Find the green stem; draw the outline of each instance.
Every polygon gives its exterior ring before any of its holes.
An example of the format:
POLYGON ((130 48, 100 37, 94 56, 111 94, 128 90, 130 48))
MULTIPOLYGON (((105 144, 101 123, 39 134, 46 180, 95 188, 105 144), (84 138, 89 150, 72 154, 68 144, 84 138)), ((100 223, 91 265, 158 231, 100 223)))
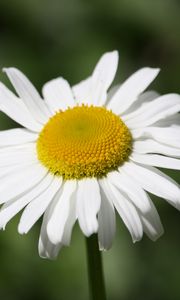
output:
POLYGON ((90 295, 90 299, 95 300, 106 300, 105 288, 104 281, 102 264, 101 253, 99 250, 98 245, 98 241, 97 234, 96 236, 95 234, 86 239, 87 252, 88 270, 89 283, 90 295))

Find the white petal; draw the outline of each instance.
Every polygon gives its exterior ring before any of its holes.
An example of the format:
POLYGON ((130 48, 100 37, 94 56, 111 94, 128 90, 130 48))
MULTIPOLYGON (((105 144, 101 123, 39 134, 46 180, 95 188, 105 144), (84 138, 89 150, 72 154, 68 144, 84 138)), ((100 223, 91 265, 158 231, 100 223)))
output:
POLYGON ((111 51, 113 52, 106 53, 101 57, 95 68, 91 77, 77 85, 73 87, 73 91, 79 104, 83 104, 82 103, 86 104, 101 105, 105 104, 107 97, 107 91, 113 80, 115 76, 118 64, 118 52, 116 51, 111 51))
POLYGON ((56 245, 60 243, 61 242, 64 231, 65 226, 69 215, 70 207, 70 202, 71 196, 72 196, 76 189, 76 181, 74 180, 69 180, 64 183, 64 185, 58 201, 54 208, 54 209, 47 225, 47 232, 49 239, 52 243, 56 245))
MULTIPOLYGON (((177 94, 165 94, 167 95, 162 95, 158 97, 157 97, 151 101, 150 101, 143 103, 142 104, 142 105, 130 113, 125 115, 124 118, 124 120, 129 121, 132 119, 137 118, 142 115, 143 118, 144 113, 149 113, 152 115, 151 111, 153 110, 159 112, 161 112, 162 108, 164 110, 169 109, 173 106, 175 105, 179 105, 180 101, 180 96, 177 94)), ((170 116, 166 116, 166 120, 168 118, 172 118, 172 115, 168 115, 170 116)), ((159 120, 158 121, 159 123, 159 120)))
POLYGON ((118 52, 116 51, 112 51, 114 52, 105 53, 100 59, 96 66, 92 75, 92 101, 91 103, 95 105, 103 105, 106 101, 107 95, 107 91, 111 84, 114 79, 117 70, 118 64, 118 52))
POLYGON ((50 173, 41 180, 41 181, 28 192, 22 196, 14 199, 5 203, 1 208, 0 213, 0 228, 6 229, 5 228, 6 224, 21 210, 30 202, 35 198, 41 194, 44 191, 44 189, 45 191, 52 181, 53 177, 50 173))
POLYGON ((68 108, 66 107, 71 107, 75 105, 75 102, 73 96, 72 91, 70 87, 68 82, 65 79, 61 78, 56 78, 46 83, 43 87, 43 88, 42 92, 45 99, 45 101, 52 112, 53 113, 54 113, 60 110, 64 110, 68 108))
POLYGON ((180 149, 175 148, 167 146, 168 145, 161 144, 153 140, 147 139, 149 140, 139 141, 135 141, 133 144, 133 152, 136 152, 140 154, 151 153, 157 153, 173 157, 180 157, 180 149))
POLYGON ((0 154, 7 153, 14 153, 20 150, 23 150, 27 152, 29 151, 30 152, 34 151, 36 148, 36 144, 32 142, 33 143, 18 144, 20 145, 9 146, 0 148, 0 154))
POLYGON ((46 231, 47 223, 48 219, 46 219, 46 212, 43 219, 43 222, 41 228, 40 236, 39 238, 38 249, 40 257, 54 260, 55 259, 56 259, 59 252, 62 246, 62 244, 60 243, 57 245, 52 244, 49 239, 46 231))
POLYGON ((12 156, 17 154, 18 156, 21 153, 35 155, 37 156, 36 145, 36 143, 25 143, 27 144, 23 144, 17 145, 4 147, 0 147, 0 157, 4 156, 5 157, 12 156))
POLYGON ((63 245, 60 243, 57 245, 52 244, 49 240, 46 232, 44 227, 47 225, 43 223, 39 239, 38 248, 39 254, 41 258, 45 258, 53 260, 57 258, 59 252, 63 245))
POLYGON ((42 129, 42 125, 35 120, 30 113, 22 101, 19 99, 9 90, 1 83, 0 84, 0 110, 10 117, 12 119, 23 126, 33 131, 38 132, 42 129))
MULTIPOLYGON (((19 171, 18 170, 20 166, 20 170, 22 166, 13 165, 13 166, 11 165, 9 166, 1 166, 0 169, 0 178, 2 178, 10 174, 15 171, 19 171)), ((23 166, 24 168, 24 165, 23 166)))
POLYGON ((134 181, 139 183, 142 188, 149 192, 165 199, 172 205, 179 209, 180 207, 180 189, 178 185, 169 177, 163 173, 156 169, 152 167, 142 166, 136 164, 132 162, 128 163, 125 163, 120 169, 120 171, 123 171, 133 178, 134 181))
POLYGON ((108 173, 107 180, 112 184, 118 188, 119 190, 128 195, 128 196, 135 206, 140 210, 145 213, 149 211, 150 207, 149 206, 149 201, 147 201, 147 198, 144 192, 141 188, 139 188, 137 184, 136 184, 132 181, 124 174, 122 174, 116 171, 115 171, 108 173))
POLYGON ((36 163, 32 165, 23 167, 18 169, 18 171, 15 171, 7 176, 1 179, 0 192, 1 196, 0 203, 4 203, 18 196, 32 188, 35 185, 42 180, 42 179, 47 173, 47 169, 36 163))
POLYGON ((61 194, 62 186, 61 187, 54 197, 52 201, 50 203, 44 214, 40 234, 38 246, 39 254, 42 258, 55 259, 57 256, 62 246, 62 244, 60 243, 56 245, 53 244, 49 239, 47 232, 47 225, 51 217, 54 210, 54 208, 59 200, 60 194, 61 194))
POLYGON ((91 83, 92 79, 93 78, 89 77, 88 78, 73 86, 72 89, 73 92, 76 99, 76 103, 81 104, 88 104, 89 98, 90 93, 91 95, 91 83))
POLYGON ((131 132, 133 136, 134 139, 141 138, 152 138, 161 143, 163 143, 172 147, 175 147, 180 148, 180 126, 179 128, 175 127, 176 128, 171 127, 167 128, 151 127, 144 127, 146 128, 132 130, 131 132))
POLYGON ((62 179, 55 176, 52 182, 45 191, 38 196, 31 202, 29 204, 24 210, 19 223, 18 228, 19 233, 23 234, 28 232, 35 223, 41 216, 45 211, 49 204, 53 199, 53 198, 60 188, 62 183, 62 179))
MULTIPOLYGON (((27 163, 23 163, 5 166, 0 167, 0 177, 3 181, 5 177, 8 181, 9 176, 11 176, 11 174, 15 174, 21 172, 22 172, 22 170, 26 169, 31 166, 35 164, 31 162, 25 162, 27 163)), ((3 203, 3 201, 2 203, 0 198, 0 204, 3 203)))
POLYGON ((131 202, 129 202, 127 198, 117 189, 108 181, 109 180, 105 178, 100 181, 105 194, 106 194, 107 198, 111 199, 115 207, 123 221, 125 225, 128 229, 132 237, 133 242, 135 242, 141 239, 143 234, 143 230, 141 222, 138 214, 135 208, 131 202))
POLYGON ((128 115, 124 118, 123 119, 126 123, 128 127, 132 129, 145 127, 150 125, 160 120, 168 117, 180 111, 180 96, 176 94, 169 94, 159 97, 143 106, 134 112, 128 115))
POLYGON ((93 72, 92 76, 93 80, 98 81, 103 81, 103 83, 106 87, 106 89, 108 89, 114 79, 117 70, 118 64, 118 52, 116 51, 111 51, 113 52, 108 52, 103 55, 102 56, 98 62, 93 72))
POLYGON ((122 114, 123 113, 137 100, 139 95, 146 89, 159 73, 159 69, 154 69, 146 67, 139 70, 132 75, 123 83, 119 89, 112 98, 108 105, 108 109, 111 109, 114 113, 118 114, 122 114))
POLYGON ((109 178, 115 186, 124 192, 125 192, 129 199, 136 207, 139 213, 139 216, 142 222, 143 228, 143 229, 148 236, 149 237, 153 240, 155 240, 160 237, 163 233, 163 227, 156 209, 153 203, 148 195, 137 183, 132 180, 132 178, 124 173, 113 172, 113 177, 109 178))
POLYGON ((56 245, 52 243, 49 239, 47 232, 47 225, 52 216, 55 207, 59 200, 61 192, 60 190, 60 193, 57 193, 53 200, 50 204, 45 213, 43 218, 43 222, 41 228, 41 232, 40 234, 38 247, 39 251, 39 255, 44 258, 55 259, 57 256, 60 250, 63 245, 69 245, 70 242, 72 229, 74 224, 76 220, 76 216, 75 205, 76 204, 75 199, 74 192, 71 197, 70 202, 70 207, 68 219, 67 219, 62 239, 62 244, 61 242, 56 245))
POLYGON ((163 226, 160 219, 159 215, 153 203, 147 193, 146 194, 146 195, 149 200, 150 206, 151 206, 151 210, 145 214, 141 213, 140 215, 143 227, 143 230, 146 234, 151 240, 156 241, 164 232, 163 226))
POLYGON ((36 163, 38 163, 38 161, 35 155, 24 153, 19 152, 19 154, 11 155, 0 155, 0 161, 1 167, 19 167, 23 166, 22 167, 26 165, 27 166, 36 163))
POLYGON ((165 127, 180 128, 180 114, 178 113, 173 115, 172 115, 168 117, 165 119, 159 121, 154 124, 156 126, 161 127, 165 127))
POLYGON ((106 103, 110 103, 109 102, 114 95, 120 87, 122 85, 120 84, 116 84, 118 85, 111 86, 108 91, 107 95, 107 99, 106 103))
POLYGON ((125 111, 126 112, 122 114, 121 117, 124 120, 126 120, 126 115, 131 113, 135 111, 139 108, 144 106, 145 105, 149 102, 159 97, 160 95, 156 92, 152 90, 151 91, 147 91, 139 95, 137 101, 133 102, 133 104, 125 111))
POLYGON ((34 145, 30 145, 29 149, 26 149, 25 147, 21 149, 16 149, 13 147, 11 148, 15 151, 9 151, 9 149, 3 148, 4 151, 2 153, 0 150, 0 166, 2 167, 7 166, 20 165, 25 164, 38 163, 38 161, 36 151, 34 145))
POLYGON ((37 157, 36 144, 34 143, 27 143, 25 144, 16 145, 5 147, 0 147, 0 168, 6 166, 10 166, 13 164, 20 162, 26 157, 27 157, 27 160, 24 160, 24 163, 29 164, 33 162, 34 161, 39 163, 37 157))
POLYGON ((131 160, 138 163, 146 165, 159 167, 164 168, 172 169, 176 170, 180 170, 180 159, 171 158, 160 155, 152 154, 140 154, 134 153, 130 156, 130 160, 131 160))
POLYGON ((76 210, 79 223, 80 226, 83 232, 86 236, 90 236, 91 234, 96 233, 98 229, 97 214, 99 211, 101 202, 101 198, 100 194, 99 185, 96 179, 94 178, 86 178, 88 179, 83 179, 78 182, 77 197, 77 206, 76 210))
MULTIPOLYGON (((115 213, 113 204, 109 198, 107 198, 102 188, 100 189, 101 195, 101 205, 100 210, 98 214, 98 222, 99 226, 98 233, 99 246, 100 250, 107 250, 111 248, 115 233, 116 229, 115 213)), ((99 184, 100 182, 102 180, 99 180, 99 184)))
POLYGON ((0 132, 0 147, 9 146, 33 142, 38 138, 38 135, 28 130, 21 128, 14 128, 16 129, 12 129, 1 131, 0 132))
POLYGON ((5 71, 10 80, 19 96, 24 102, 28 109, 37 121, 43 124, 46 123, 50 115, 46 106, 35 88, 26 76, 19 70, 15 68, 4 68, 3 70, 5 71))
POLYGON ((71 239, 72 230, 77 218, 76 211, 76 193, 74 192, 70 199, 69 215, 68 216, 65 227, 64 228, 64 232, 62 238, 62 244, 68 246, 70 245, 71 239))

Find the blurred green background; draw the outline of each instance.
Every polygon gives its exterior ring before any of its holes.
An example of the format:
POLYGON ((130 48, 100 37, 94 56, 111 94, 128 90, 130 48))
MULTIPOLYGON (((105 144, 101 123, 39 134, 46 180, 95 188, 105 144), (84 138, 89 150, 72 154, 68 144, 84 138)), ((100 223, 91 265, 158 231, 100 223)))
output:
MULTIPOLYGON (((45 82, 60 75, 68 79, 71 84, 76 83, 90 74, 102 53, 115 49, 119 49, 120 61, 116 82, 123 80, 140 67, 145 66, 160 67, 162 70, 152 87, 162 93, 179 92, 180 50, 180 0, 114 0, 110 1, 56 0, 0 0, 0 68, 14 66, 20 68, 33 82, 39 90, 45 82)), ((153 198, 160 214, 165 230, 164 236, 155 243, 144 237, 142 241, 134 245, 120 218, 117 218, 117 233, 112 249, 103 255, 108 299, 113 300, 145 300, 176 300, 180 299, 180 213, 160 199, 153 198)), ((49 261, 38 258, 37 245, 40 223, 36 224, 27 236, 20 236, 17 232, 18 216, 8 224, 5 232, 0 231, 0 296, 2 300, 21 300, 40 299, 49 300, 88 299, 88 286, 86 264, 86 256, 84 238, 78 227, 74 230, 71 247, 63 249, 57 261, 49 261)), ((17 125, 0 113, 0 129, 11 128, 17 125)), ((0 80, 11 87, 5 75, 1 72, 0 80)), ((179 173, 167 171, 179 182, 179 173)))

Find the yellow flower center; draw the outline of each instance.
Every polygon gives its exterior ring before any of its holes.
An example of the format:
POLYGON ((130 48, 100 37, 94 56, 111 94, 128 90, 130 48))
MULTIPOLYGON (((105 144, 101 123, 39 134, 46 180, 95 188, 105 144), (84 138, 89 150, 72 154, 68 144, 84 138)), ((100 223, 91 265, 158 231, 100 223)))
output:
POLYGON ((49 120, 42 130, 37 141, 37 148, 38 158, 42 164, 48 168, 50 172, 56 175, 63 176, 64 179, 80 179, 86 177, 101 177, 105 175, 111 170, 115 169, 128 158, 131 148, 131 144, 132 140, 131 135, 128 129, 121 119, 116 115, 103 107, 99 107, 82 105, 73 108, 69 108, 65 111, 59 111, 49 120))

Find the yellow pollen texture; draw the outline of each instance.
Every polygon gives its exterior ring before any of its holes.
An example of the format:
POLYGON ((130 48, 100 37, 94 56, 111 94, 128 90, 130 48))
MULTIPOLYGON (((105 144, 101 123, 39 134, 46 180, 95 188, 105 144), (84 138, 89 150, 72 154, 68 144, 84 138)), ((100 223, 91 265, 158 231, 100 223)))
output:
POLYGON ((50 172, 56 175, 61 176, 65 179, 81 179, 87 177, 101 177, 105 175, 110 171, 115 169, 127 159, 131 150, 132 137, 127 127, 119 117, 110 111, 103 107, 82 105, 73 107, 66 110, 57 112, 48 122, 41 131, 37 143, 37 150, 38 158, 42 164, 48 168, 50 172))

